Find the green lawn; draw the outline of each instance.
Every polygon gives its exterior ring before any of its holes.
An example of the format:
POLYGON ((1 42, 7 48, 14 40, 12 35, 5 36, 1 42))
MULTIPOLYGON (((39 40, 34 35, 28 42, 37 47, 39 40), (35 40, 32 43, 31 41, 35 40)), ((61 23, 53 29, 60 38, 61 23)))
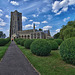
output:
POLYGON ((4 46, 0 46, 0 61, 1 59, 4 55, 10 44, 10 42, 4 46))
POLYGON ((52 50, 51 55, 44 57, 36 56, 32 54, 30 50, 26 49, 22 46, 18 45, 18 46, 24 54, 29 60, 34 67, 42 74, 40 75, 75 75, 75 66, 73 66, 69 64, 67 64, 63 61, 62 60, 59 53, 59 50, 53 51, 52 50))

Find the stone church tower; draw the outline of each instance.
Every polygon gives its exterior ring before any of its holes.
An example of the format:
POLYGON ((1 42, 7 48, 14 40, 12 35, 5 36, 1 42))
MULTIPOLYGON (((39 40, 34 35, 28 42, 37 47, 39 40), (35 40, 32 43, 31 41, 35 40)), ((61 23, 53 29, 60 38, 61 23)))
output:
POLYGON ((10 37, 13 37, 11 36, 16 37, 18 31, 22 31, 22 13, 20 13, 16 10, 13 12, 11 12, 11 16, 10 27, 10 37))

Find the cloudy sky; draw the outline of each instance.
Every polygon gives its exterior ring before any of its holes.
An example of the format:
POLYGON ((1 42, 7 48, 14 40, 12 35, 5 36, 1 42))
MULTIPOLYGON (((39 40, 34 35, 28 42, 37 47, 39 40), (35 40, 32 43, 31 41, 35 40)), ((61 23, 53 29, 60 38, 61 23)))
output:
POLYGON ((66 25, 68 21, 75 20, 75 0, 0 0, 0 31, 3 31, 8 37, 9 35, 10 25, 10 21, 11 11, 13 11, 17 10, 22 13, 22 23, 23 27, 22 25, 23 30, 32 29, 33 27, 33 23, 37 24, 36 25, 36 29, 43 28, 41 29, 45 30, 49 29, 51 33, 52 37, 55 33, 59 32, 62 26, 62 25, 66 25))

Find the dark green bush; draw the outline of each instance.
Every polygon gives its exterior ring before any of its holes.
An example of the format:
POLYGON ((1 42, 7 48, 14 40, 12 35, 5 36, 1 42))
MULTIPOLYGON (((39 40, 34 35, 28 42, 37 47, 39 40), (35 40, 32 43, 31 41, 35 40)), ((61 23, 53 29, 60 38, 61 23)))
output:
POLYGON ((24 47, 27 49, 31 49, 30 48, 31 43, 35 40, 27 39, 26 40, 24 43, 24 47))
POLYGON ((47 41, 50 43, 52 48, 50 49, 54 50, 57 50, 58 49, 58 45, 56 41, 52 40, 47 41))
POLYGON ((9 42, 5 39, 0 39, 0 46, 3 46, 7 44, 9 42))
POLYGON ((64 41, 60 46, 60 52, 62 59, 68 63, 73 64, 75 65, 75 36, 74 38, 70 38, 64 41))
POLYGON ((50 54, 51 50, 51 46, 46 40, 42 39, 37 39, 39 40, 35 40, 31 45, 30 48, 32 53, 39 56, 46 56, 50 54))
POLYGON ((8 43, 10 43, 8 42, 12 40, 10 38, 6 38, 6 42, 8 43))
POLYGON ((24 39, 20 41, 20 45, 23 46, 24 46, 25 39, 24 41, 24 39))
POLYGON ((62 39, 61 39, 55 39, 55 41, 56 41, 59 46, 63 41, 62 39))
POLYGON ((54 40, 54 38, 50 38, 49 40, 54 40))
POLYGON ((15 39, 16 43, 20 45, 20 42, 24 39, 15 39))

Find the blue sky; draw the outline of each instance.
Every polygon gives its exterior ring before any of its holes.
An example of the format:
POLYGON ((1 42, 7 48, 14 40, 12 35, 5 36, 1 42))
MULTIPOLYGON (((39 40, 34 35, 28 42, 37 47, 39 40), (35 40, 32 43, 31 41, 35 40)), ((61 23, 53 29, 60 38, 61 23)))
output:
POLYGON ((62 26, 62 25, 66 25, 68 21, 75 20, 75 1, 73 0, 0 0, 0 31, 3 31, 7 36, 7 37, 9 36, 10 26, 10 21, 11 11, 13 11, 17 10, 22 13, 22 28, 23 30, 32 29, 33 27, 33 23, 37 24, 36 25, 36 29, 42 28, 43 30, 47 30, 49 29, 51 33, 52 36, 58 32, 59 32, 62 26))

